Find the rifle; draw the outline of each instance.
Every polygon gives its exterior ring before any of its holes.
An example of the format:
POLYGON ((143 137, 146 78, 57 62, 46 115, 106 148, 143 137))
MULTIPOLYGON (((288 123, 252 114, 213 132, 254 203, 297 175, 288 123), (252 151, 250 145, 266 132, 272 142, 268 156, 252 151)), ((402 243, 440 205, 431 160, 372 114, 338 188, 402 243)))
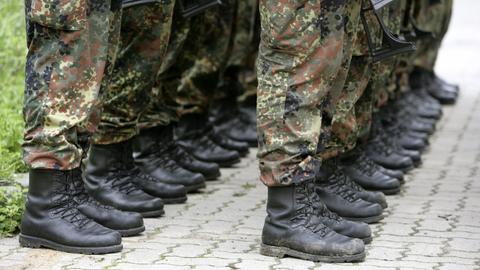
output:
POLYGON ((223 4, 222 0, 178 0, 178 2, 179 6, 182 11, 182 16, 185 18, 189 18, 199 14, 212 7, 223 4))
POLYGON ((396 36, 388 29, 378 13, 378 10, 395 0, 371 0, 362 2, 361 20, 367 35, 367 40, 369 49, 373 62, 378 62, 392 57, 399 54, 412 52, 416 50, 416 46, 413 42, 402 39, 396 36), (373 14, 382 31, 382 43, 381 47, 376 46, 373 41, 372 34, 366 18, 368 12, 374 13, 373 14), (365 4, 367 1, 369 4, 365 4))
POLYGON ((122 0, 122 8, 128 8, 133 6, 146 4, 157 3, 161 3, 164 1, 160 0, 122 0))

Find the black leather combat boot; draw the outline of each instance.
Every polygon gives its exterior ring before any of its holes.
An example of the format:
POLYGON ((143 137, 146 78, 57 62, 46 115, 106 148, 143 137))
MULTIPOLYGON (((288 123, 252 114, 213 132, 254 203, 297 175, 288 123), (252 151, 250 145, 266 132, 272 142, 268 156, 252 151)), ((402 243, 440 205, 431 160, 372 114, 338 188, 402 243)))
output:
POLYGON ((405 171, 408 171, 414 168, 414 162, 410 157, 404 154, 398 153, 398 145, 394 139, 385 132, 385 126, 384 128, 381 115, 374 115, 372 122, 372 126, 369 141, 362 146, 364 149, 367 156, 378 164, 386 168, 405 171))
POLYGON ((432 112, 436 112, 439 116, 437 119, 441 117, 443 113, 442 111, 443 109, 441 104, 436 99, 432 97, 427 93, 425 89, 421 88, 419 89, 413 89, 403 94, 398 98, 402 100, 402 102, 396 106, 395 105, 396 109, 405 107, 414 108, 424 108, 432 112))
POLYGON ((430 72, 430 76, 432 81, 435 85, 437 85, 443 89, 447 90, 447 91, 459 93, 460 89, 459 85, 458 84, 454 84, 447 82, 441 78, 434 72, 430 72))
POLYGON ((359 191, 352 188, 352 180, 345 175, 338 164, 337 160, 331 159, 322 163, 322 170, 323 174, 318 176, 316 182, 316 191, 319 196, 321 201, 324 202, 327 208, 344 218, 355 221, 359 221, 367 223, 374 223, 383 219, 383 207, 379 204, 370 202, 365 200, 360 197, 359 191))
POLYGON ((66 252, 88 254, 102 254, 122 251, 121 238, 120 233, 105 227, 88 218, 78 209, 79 204, 76 198, 79 192, 74 183, 75 173, 71 171, 65 171, 41 169, 34 169, 30 171, 29 189, 27 197, 26 205, 21 224, 21 233, 19 237, 20 245, 24 247, 38 248, 43 247, 66 252))
POLYGON ((179 204, 183 203, 187 201, 187 190, 184 185, 176 184, 170 184, 162 182, 146 173, 142 171, 139 167, 135 166, 135 167, 131 169, 131 175, 133 182, 139 187, 146 193, 154 197, 161 198, 164 204, 179 204))
POLYGON ((263 229, 260 253, 267 256, 282 257, 289 256, 317 262, 354 262, 364 260, 365 254, 363 241, 359 239, 354 239, 337 233, 325 225, 317 214, 314 208, 315 203, 312 197, 314 185, 310 180, 295 185, 282 187, 268 187, 267 211, 267 215, 263 229))
POLYGON ((372 139, 366 144, 365 148, 367 156, 372 160, 378 164, 388 169, 406 171, 408 171, 414 168, 414 164, 410 157, 398 154, 391 148, 382 141, 382 139, 377 137, 372 139))
POLYGON ((408 157, 412 160, 414 166, 417 167, 422 163, 421 154, 421 152, 416 150, 409 150, 401 146, 398 142, 398 137, 394 136, 389 136, 391 135, 387 133, 386 134, 385 129, 383 129, 379 131, 377 136, 381 137, 384 144, 387 145, 397 153, 397 154, 402 155, 408 157))
POLYGON ((389 195, 399 193, 401 186, 400 180, 382 173, 370 160, 366 158, 361 149, 357 149, 357 150, 342 156, 341 162, 342 162, 343 171, 347 176, 366 190, 377 191, 383 192, 385 194, 389 195))
POLYGON ((172 185, 183 185, 187 192, 193 192, 205 187, 205 179, 202 174, 192 172, 184 168, 177 164, 172 155, 172 148, 178 147, 173 138, 173 130, 171 126, 159 128, 154 128, 142 131, 139 135, 134 138, 133 143, 134 152, 133 155, 136 165, 146 174, 160 182, 172 185))
POLYGON ((316 211, 317 215, 323 224, 334 231, 340 234, 353 238, 357 238, 362 240, 366 245, 372 241, 371 231, 368 224, 361 222, 357 222, 344 219, 335 213, 330 211, 320 199, 317 195, 314 201, 314 207, 316 211))
POLYGON ((142 217, 139 213, 121 211, 110 206, 100 204, 87 193, 82 173, 80 169, 71 170, 72 184, 76 191, 74 198, 78 204, 78 208, 84 215, 105 227, 120 232, 124 237, 137 235, 145 230, 142 217))
POLYGON ((458 97, 458 86, 452 85, 447 83, 434 74, 436 73, 420 68, 416 68, 410 75, 410 79, 411 83, 416 84, 416 86, 425 88, 430 95, 438 100, 443 104, 454 104, 458 97))
POLYGON ((428 141, 425 140, 421 138, 412 136, 407 133, 402 134, 396 133, 388 132, 389 135, 392 135, 396 137, 396 140, 399 145, 403 148, 409 150, 423 151, 428 145, 428 141))
MULTIPOLYGON (((215 127, 215 131, 232 140, 246 143, 251 147, 257 147, 256 122, 256 114, 254 110, 252 114, 251 107, 246 107, 240 108, 237 97, 244 93, 243 85, 235 78, 219 89, 227 94, 222 99, 216 102, 216 106, 211 109, 211 121, 215 127)), ((224 146, 224 148, 238 150, 224 146)))
POLYGON ((256 129, 252 123, 247 122, 248 117, 241 118, 237 116, 237 117, 232 118, 220 123, 216 124, 216 128, 221 132, 230 138, 234 140, 248 143, 252 147, 257 147, 258 145, 256 129))
POLYGON ((88 161, 86 167, 86 187, 89 193, 94 199, 103 204, 112 206, 120 210, 139 213, 144 217, 158 217, 164 215, 163 202, 160 198, 156 198, 144 192, 134 181, 138 173, 125 165, 124 158, 126 154, 131 154, 131 142, 123 142, 121 143, 106 145, 92 145, 88 161))
POLYGON ((212 181, 218 179, 221 175, 220 168, 217 163, 210 162, 206 162, 196 159, 179 145, 175 142, 170 149, 169 153, 172 159, 176 161, 178 165, 192 172, 201 173, 207 181, 212 181))
POLYGON ((416 99, 409 98, 409 96, 400 96, 392 105, 395 110, 403 110, 415 116, 419 117, 432 119, 437 120, 441 118, 442 114, 442 108, 427 102, 423 102, 415 96, 416 99))
POLYGON ((189 114, 182 117, 175 132, 178 138, 178 144, 197 159, 203 161, 216 163, 221 167, 229 167, 240 162, 240 154, 236 151, 226 149, 215 143, 209 136, 212 128, 205 115, 195 114, 189 114))
POLYGON ((236 151, 240 154, 241 157, 245 157, 249 152, 249 144, 246 142, 233 140, 231 139, 221 132, 214 128, 210 134, 210 139, 217 144, 226 149, 236 151))

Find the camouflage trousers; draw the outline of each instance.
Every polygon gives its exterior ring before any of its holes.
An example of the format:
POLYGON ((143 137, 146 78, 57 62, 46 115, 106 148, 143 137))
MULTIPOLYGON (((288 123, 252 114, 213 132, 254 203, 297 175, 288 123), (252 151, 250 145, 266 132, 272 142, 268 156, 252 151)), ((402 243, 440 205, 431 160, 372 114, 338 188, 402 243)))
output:
POLYGON ((261 0, 260 5, 261 22, 262 28, 257 70, 258 76, 257 122, 258 127, 260 180, 268 186, 288 185, 314 178, 320 164, 319 159, 315 158, 322 122, 322 107, 329 92, 332 81, 341 67, 344 53, 343 49, 345 34, 343 28, 345 24, 345 2, 325 0, 287 0, 283 1, 261 0))
POLYGON ((176 87, 177 91, 177 102, 179 105, 178 115, 182 115, 192 113, 207 113, 210 106, 216 93, 221 76, 225 69, 232 49, 232 43, 237 1, 231 1, 225 6, 211 9, 202 15, 192 19, 189 34, 185 42, 182 55, 177 61, 173 69, 181 72, 181 77, 179 83, 176 87))
POLYGON ((228 66, 246 67, 248 59, 255 50, 252 45, 254 38, 254 30, 258 4, 258 0, 244 0, 242 1, 238 1, 238 5, 236 9, 233 37, 233 43, 232 48, 228 57, 228 66))
POLYGON ((94 144, 110 144, 125 141, 137 135, 139 131, 139 119, 149 105, 154 99, 161 98, 155 85, 155 78, 160 69, 166 53, 171 31, 175 0, 164 3, 152 3, 132 6, 124 9, 121 27, 122 27, 118 56, 106 92, 103 104, 103 112, 98 130, 94 136, 94 144))
POLYGON ((23 111, 25 123, 23 150, 24 159, 28 167, 67 170, 78 168, 85 155, 89 137, 99 123, 98 111, 109 73, 114 61, 119 34, 121 14, 120 3, 107 0, 81 0, 63 1, 55 5, 46 0, 25 0, 26 9, 28 50, 26 65, 26 75, 25 98, 23 111))
MULTIPOLYGON (((396 88, 394 72, 397 62, 396 58, 390 59, 375 63, 372 63, 368 50, 366 35, 363 25, 359 24, 353 58, 350 65, 346 82, 340 98, 336 103, 336 112, 333 116, 332 125, 332 136, 327 140, 326 149, 330 151, 332 156, 344 153, 354 148, 359 140, 365 140, 369 135, 373 114, 379 105, 383 105, 396 88)), ((400 33, 400 27, 405 10, 404 5, 407 1, 396 1, 379 11, 381 16, 389 30, 396 34, 400 33)), ((373 38, 376 43, 381 43, 379 28, 374 27, 372 30, 373 38)), ((366 18, 374 26, 371 16, 366 18)))
POLYGON ((420 28, 431 32, 435 35, 431 38, 428 38, 421 40, 417 43, 417 50, 415 56, 414 65, 430 71, 433 71, 441 43, 444 37, 447 32, 451 17, 453 2, 453 0, 442 0, 435 3, 431 3, 432 1, 421 0, 423 1, 419 1, 420 9, 416 18, 420 28))

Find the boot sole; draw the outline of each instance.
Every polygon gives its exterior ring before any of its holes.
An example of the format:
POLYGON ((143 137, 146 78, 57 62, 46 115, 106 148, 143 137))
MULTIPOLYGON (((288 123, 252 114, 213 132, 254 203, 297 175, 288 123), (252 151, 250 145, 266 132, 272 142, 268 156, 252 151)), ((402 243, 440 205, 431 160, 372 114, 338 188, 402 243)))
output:
POLYGON ((209 175, 203 174, 205 178, 206 181, 212 181, 216 180, 221 176, 221 172, 219 172, 214 175, 209 175))
POLYGON ((241 162, 241 160, 242 159, 238 158, 237 159, 229 161, 219 162, 216 163, 221 167, 226 168, 232 167, 232 166, 241 162))
POLYGON ((169 198, 161 198, 165 205, 166 204, 178 204, 185 203, 187 200, 187 196, 183 196, 185 197, 169 198))
POLYGON ((358 254, 350 255, 342 255, 344 256, 336 255, 330 255, 332 256, 324 255, 318 255, 302 252, 288 248, 284 247, 272 246, 261 243, 260 254, 267 256, 281 258, 288 256, 298 258, 315 262, 336 263, 349 262, 359 262, 365 260, 365 253, 363 252, 358 254))
POLYGON ((372 242, 373 238, 371 236, 369 237, 364 238, 360 239, 365 243, 363 244, 370 244, 372 242))
POLYGON ((64 252, 71 253, 76 253, 90 255, 95 255, 113 253, 120 252, 123 248, 122 244, 117 245, 102 247, 81 247, 69 246, 61 244, 48 240, 40 238, 20 234, 19 238, 20 246, 24 247, 33 248, 47 248, 64 252))
POLYGON ((140 212, 139 213, 143 216, 141 217, 148 218, 154 218, 163 216, 165 213, 165 211, 163 210, 158 210, 154 211, 140 212))
POLYGON ((363 222, 369 224, 376 223, 385 218, 384 217, 383 215, 379 215, 377 216, 368 217, 362 218, 346 217, 342 217, 348 220, 360 222, 363 222))
POLYGON ((115 230, 118 231, 121 235, 123 237, 128 237, 137 235, 145 231, 145 226, 141 226, 141 227, 129 229, 123 230, 115 230))
POLYGON ((401 170, 405 173, 407 173, 412 170, 415 169, 415 165, 412 164, 412 165, 402 169, 399 170, 401 170))
POLYGON ((378 191, 384 193, 386 195, 394 195, 398 194, 401 190, 401 187, 397 187, 399 188, 390 189, 386 189, 376 190, 374 191, 378 191))
POLYGON ((206 187, 206 184, 204 183, 200 183, 200 184, 185 186, 185 188, 188 194, 189 193, 190 193, 198 191, 198 190, 206 187))

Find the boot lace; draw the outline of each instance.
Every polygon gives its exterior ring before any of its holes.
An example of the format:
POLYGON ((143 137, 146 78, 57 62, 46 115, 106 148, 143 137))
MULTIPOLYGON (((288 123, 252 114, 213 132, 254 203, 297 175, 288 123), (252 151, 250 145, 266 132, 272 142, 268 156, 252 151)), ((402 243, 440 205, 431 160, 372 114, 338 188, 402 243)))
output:
POLYGON ((169 152, 172 157, 176 160, 180 160, 183 161, 187 163, 191 163, 195 161, 193 157, 189 154, 179 145, 174 142, 169 146, 169 152))
MULTIPOLYGON (((72 175, 67 175, 67 180, 63 179, 61 180, 57 178, 57 182, 62 188, 55 191, 54 194, 59 196, 52 202, 54 205, 52 209, 52 214, 61 218, 75 225, 80 228, 84 227, 90 220, 78 210, 78 202, 74 199, 78 196, 82 196, 84 190, 78 189, 73 181, 72 175)), ((63 174, 62 177, 66 177, 63 174)))
POLYGON ((138 173, 134 170, 123 168, 121 164, 117 164, 119 165, 113 167, 120 168, 119 170, 115 172, 111 172, 106 178, 106 183, 111 183, 111 187, 123 193, 128 194, 129 194, 139 189, 138 186, 131 182, 132 177, 135 177, 138 173))
MULTIPOLYGON (((172 160, 173 156, 172 157, 172 150, 176 149, 181 147, 177 145, 172 141, 169 141, 162 145, 156 143, 152 150, 148 155, 150 157, 150 161, 158 167, 171 171, 174 171, 178 169, 178 165, 172 160)), ((173 154, 176 154, 178 150, 177 150, 173 154)), ((180 153, 178 152, 178 154, 182 154, 180 153)))
POLYGON ((356 200, 357 198, 356 193, 354 189, 352 189, 352 181, 339 169, 334 172, 334 173, 327 181, 326 183, 331 191, 335 194, 348 201, 348 202, 352 202, 356 200))
POLYGON ((315 192, 313 183, 303 183, 295 186, 296 198, 296 206, 297 204, 296 215, 290 220, 297 226, 302 226, 316 234, 321 236, 325 236, 329 230, 324 224, 320 222, 316 222, 312 219, 315 217, 316 211, 314 207, 315 201, 314 197, 316 193, 315 192))
POLYGON ((361 172, 366 175, 371 176, 378 170, 374 163, 364 155, 361 155, 353 164, 354 167, 361 172))
POLYGON ((75 200, 80 204, 88 204, 92 205, 97 208, 102 208, 107 210, 111 210, 116 209, 110 206, 102 204, 97 201, 91 196, 88 193, 85 188, 83 179, 81 173, 76 173, 78 174, 74 175, 73 183, 75 187, 78 192, 75 196, 75 200))

